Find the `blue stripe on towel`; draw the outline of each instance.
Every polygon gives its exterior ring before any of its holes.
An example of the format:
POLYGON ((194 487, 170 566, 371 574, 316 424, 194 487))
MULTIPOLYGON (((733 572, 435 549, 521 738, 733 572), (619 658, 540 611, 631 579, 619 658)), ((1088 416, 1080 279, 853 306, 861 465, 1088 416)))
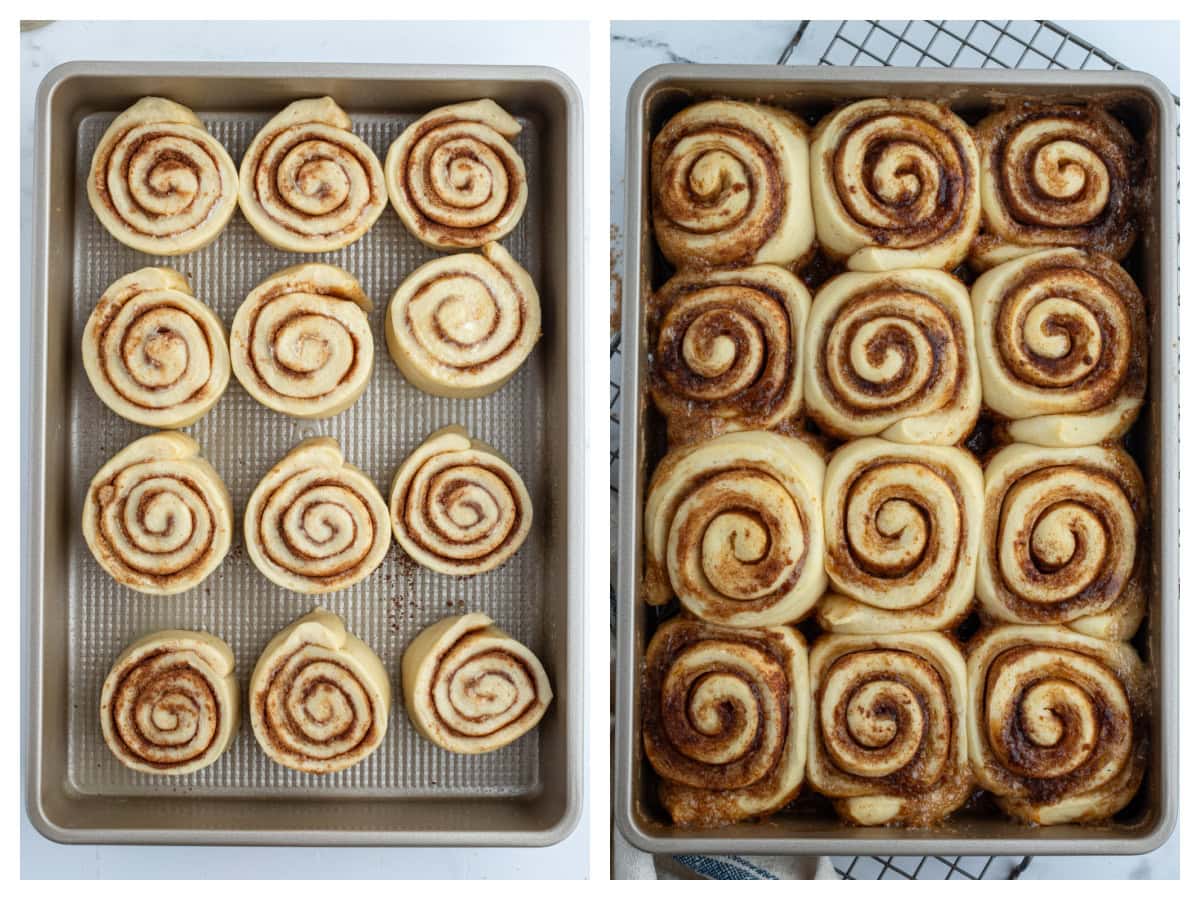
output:
POLYGON ((699 855, 676 855, 675 860, 703 877, 715 880, 779 880, 775 875, 740 856, 714 857, 699 855))

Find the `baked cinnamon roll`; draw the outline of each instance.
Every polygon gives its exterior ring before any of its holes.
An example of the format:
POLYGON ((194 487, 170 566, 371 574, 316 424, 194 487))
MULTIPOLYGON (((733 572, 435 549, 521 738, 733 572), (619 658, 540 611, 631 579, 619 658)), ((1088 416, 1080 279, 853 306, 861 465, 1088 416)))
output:
POLYGON ((972 287, 984 404, 1006 420, 1003 429, 1008 439, 1048 446, 1080 446, 1121 438, 1135 421, 1145 395, 1149 347, 1144 298, 1122 266, 1102 255, 1072 248, 1032 253, 984 272, 972 287))
POLYGON ((825 569, 837 593, 824 597, 817 612, 822 625, 831 631, 874 634, 944 630, 964 618, 973 603, 983 504, 983 475, 972 454, 957 447, 903 445, 867 437, 841 446, 828 461, 824 483, 825 569))
POLYGON ((521 477, 492 447, 470 438, 461 426, 449 426, 433 433, 401 464, 394 477, 390 492, 391 527, 398 543, 411 558, 427 568, 446 575, 472 576, 496 569, 516 553, 528 535, 533 517, 532 502, 521 477))
POLYGON ((714 100, 692 105, 669 120, 653 141, 650 166, 653 226, 662 254, 678 269, 772 263, 787 266, 803 262, 814 249, 814 229, 808 177, 808 129, 799 117, 782 109, 736 101, 714 100))
POLYGON ((966 257, 980 222, 980 163, 975 141, 968 126, 946 106, 922 100, 884 97, 853 103, 826 116, 814 130, 811 157, 813 204, 817 238, 825 252, 857 272, 914 268, 953 269, 966 257))
POLYGON ((810 677, 813 694, 807 776, 814 790, 832 798, 839 816, 857 825, 901 824, 922 827, 935 824, 962 806, 969 797, 973 782, 968 752, 968 713, 967 676, 962 654, 951 640, 939 633, 870 636, 824 635, 815 641, 810 656, 810 677))
POLYGON ((232 371, 247 392, 266 407, 300 418, 325 418, 344 411, 355 403, 369 383, 373 360, 373 339, 367 315, 373 307, 356 278, 337 266, 315 263, 288 267, 267 278, 248 295, 235 316, 230 336, 232 371))
POLYGON ((295 101, 274 117, 256 135, 241 162, 239 200, 242 213, 262 239, 280 250, 310 253, 335 251, 364 237, 388 203, 383 171, 372 149, 351 131, 351 118, 329 97, 295 101))
POLYGON ((1016 443, 997 452, 984 471, 984 511, 977 589, 985 616, 1002 622, 1032 624, 1065 624, 1087 635, 1112 640, 1126 640, 1135 633, 1147 606, 1143 583, 1146 552, 1142 549, 1147 511, 1145 485, 1134 461, 1116 446, 1051 449, 1016 443))
POLYGON ((827 282, 816 294, 809 318, 804 351, 806 412, 829 434, 845 439, 874 435, 910 444, 957 444, 971 433, 980 411, 981 391, 970 298, 965 285, 946 273, 925 269, 909 269, 882 273, 846 273, 827 282))
POLYGON ((670 452, 659 464, 649 485, 645 510, 646 557, 643 592, 646 602, 660 606, 676 595, 686 610, 706 621, 738 627, 776 625, 799 621, 810 611, 826 587, 820 489, 826 468, 820 455, 801 439, 758 430, 728 434, 670 452))
POLYGON ((658 794, 675 824, 690 827, 714 827, 770 814, 782 808, 800 792, 804 776, 810 698, 807 651, 803 637, 791 627, 730 628, 677 617, 660 625, 646 650, 641 687, 644 747, 647 759, 661 778, 658 794))
POLYGON ((540 335, 541 317, 539 297, 531 277, 500 244, 487 243, 480 254, 461 254, 443 257, 424 264, 406 278, 392 298, 386 314, 386 337, 390 355, 407 380, 421 390, 438 396, 470 398, 488 395, 507 383, 529 355, 540 335))
POLYGON ((976 126, 982 164, 982 206, 984 230, 972 254, 974 263, 982 268, 1010 259, 1019 252, 1073 245, 1123 260, 1136 241, 1141 213, 1142 165, 1134 140, 1125 127, 1100 106, 1047 105, 1024 101, 989 115, 976 126))
POLYGON ((370 575, 382 562, 391 541, 387 505, 366 474, 346 462, 336 439, 319 436, 298 443, 263 477, 250 497, 246 507, 244 529, 246 547, 255 566, 276 585, 303 594, 323 594, 350 587, 370 575))
POLYGON ((193 424, 217 403, 229 382, 230 364, 224 329, 217 315, 194 296, 186 278, 171 268, 147 267, 120 278, 105 290, 85 325, 82 343, 83 364, 91 385, 102 401, 114 412, 130 421, 156 428, 180 428, 193 424))
POLYGON ((340 771, 360 763, 380 746, 386 733, 391 701, 391 686, 386 672, 376 653, 347 629, 341 618, 319 606, 278 633, 263 650, 250 679, 249 696, 253 733, 264 753, 279 764, 303 773, 324 774, 340 771))
POLYGON ((977 779, 1008 814, 1036 825, 1101 821, 1120 811, 1133 799, 1143 778, 1149 754, 1150 676, 1134 650, 1124 643, 1094 639, 1057 626, 1003 626, 983 632, 975 640, 967 661, 971 710, 969 718, 970 756, 977 779))
POLYGON ((389 148, 384 167, 389 198, 407 231, 428 247, 443 250, 474 248, 502 239, 514 229, 525 209, 528 190, 524 162, 510 142, 522 130, 517 120, 489 98, 437 108, 407 127, 389 148))
POLYGON ((125 648, 114 663, 102 687, 100 705, 101 730, 106 744, 122 765, 137 771, 163 775, 183 775, 209 766, 225 752, 236 733, 240 717, 240 697, 234 671, 234 655, 226 643, 215 636, 199 631, 165 630, 143 636, 125 648))
POLYGON ((211 243, 227 225, 238 203, 238 172, 226 149, 207 130, 191 109, 161 97, 145 97, 117 116, 103 135, 93 155, 87 186, 89 203, 102 225, 118 241, 140 252, 163 257, 195 252, 211 243))
POLYGON ((653 350, 650 385, 655 404, 666 418, 671 444, 685 442, 690 435, 710 436, 727 430, 768 429, 799 416, 802 408, 803 339, 810 303, 808 291, 796 276, 777 266, 764 265, 738 269, 678 273, 653 295, 648 305, 648 329, 653 350))
POLYGON ((408 716, 421 735, 441 748, 455 753, 474 754, 489 752, 510 744, 535 727, 545 713, 553 697, 550 682, 539 660, 530 650, 493 625, 492 619, 481 613, 447 617, 422 631, 405 650, 402 662, 402 684, 408 716))
POLYGON ((228 491, 214 468, 200 456, 199 445, 190 437, 178 432, 160 432, 135 440, 110 459, 93 478, 83 503, 82 531, 87 545, 101 567, 120 583, 144 594, 175 595, 198 585, 220 564, 229 548, 233 530, 232 504, 228 491))

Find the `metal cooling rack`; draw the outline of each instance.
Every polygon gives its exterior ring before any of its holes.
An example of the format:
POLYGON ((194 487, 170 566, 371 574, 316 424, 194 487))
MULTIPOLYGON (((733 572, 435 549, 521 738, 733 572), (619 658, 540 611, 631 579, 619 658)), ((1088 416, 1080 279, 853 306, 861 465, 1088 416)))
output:
MULTIPOLYGON (((1127 68, 1107 53, 1050 21, 939 21, 929 20, 897 21, 840 21, 817 61, 818 65, 1100 70, 1114 70, 1127 68)), ((1017 879, 1029 867, 1033 857, 902 857, 858 856, 830 858, 835 871, 843 880, 966 880, 1017 879)), ((616 548, 617 508, 619 469, 621 374, 621 339, 618 322, 614 319, 610 345, 610 488, 612 547, 616 548)), ((811 64, 811 60, 794 56, 810 27, 831 27, 835 23, 818 23, 802 21, 778 60, 777 64, 811 64)), ((615 622, 615 595, 610 592, 610 610, 615 622)))

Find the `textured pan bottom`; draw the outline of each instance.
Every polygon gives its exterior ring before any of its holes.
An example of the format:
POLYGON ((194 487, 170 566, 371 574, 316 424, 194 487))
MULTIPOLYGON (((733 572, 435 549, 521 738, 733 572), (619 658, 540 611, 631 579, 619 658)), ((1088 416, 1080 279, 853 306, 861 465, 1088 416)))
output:
MULTIPOLYGON (((126 248, 105 232, 86 203, 86 176, 93 150, 114 115, 100 112, 82 119, 77 138, 74 282, 69 386, 70 522, 68 772, 69 792, 117 797, 180 793, 198 797, 350 797, 512 796, 533 793, 540 787, 536 732, 495 753, 456 757, 420 739, 404 714, 398 682, 401 653, 418 631, 448 614, 481 610, 545 660, 541 624, 546 582, 547 502, 544 352, 535 351, 508 385, 486 399, 454 400, 427 396, 406 383, 387 354, 383 322, 387 303, 405 275, 437 255, 407 234, 390 205, 366 237, 340 252, 310 256, 279 251, 264 243, 238 213, 214 244, 188 256, 156 259, 126 248), (92 391, 77 357, 84 324, 99 295, 117 277, 148 265, 170 265, 187 275, 198 298, 214 309, 228 328, 241 301, 259 281, 282 267, 313 260, 339 264, 357 277, 376 306, 370 317, 375 344, 374 370, 367 390, 353 408, 329 420, 299 421, 259 406, 233 378, 218 406, 187 430, 224 479, 234 500, 237 535, 225 562, 202 586, 171 598, 147 597, 116 584, 93 560, 78 530, 83 498, 92 476, 113 453, 149 430, 110 413, 92 391), (292 772, 268 760, 258 747, 243 714, 243 727, 226 754, 210 768, 181 778, 131 773, 113 758, 101 738, 98 709, 101 684, 120 648, 144 632, 170 627, 207 630, 225 639, 234 650, 243 698, 257 655, 274 633, 317 603, 334 610, 381 657, 393 684, 393 707, 384 744, 368 760, 348 771, 321 777, 292 772), (365 470, 386 497, 395 468, 429 432, 455 422, 501 451, 523 477, 534 501, 535 525, 522 550, 501 569, 468 580, 438 575, 415 566, 394 542, 384 563, 370 578, 347 590, 319 598, 304 597, 275 586, 255 569, 241 541, 241 519, 249 494, 268 468, 302 438, 326 434, 340 440, 348 461, 365 470)), ((542 288, 538 136, 529 120, 521 120, 524 129, 515 143, 530 175, 528 207, 518 227, 502 242, 542 288)), ((236 162, 270 114, 200 114, 236 162)), ((391 142, 415 116, 354 115, 354 130, 383 159, 391 142)))

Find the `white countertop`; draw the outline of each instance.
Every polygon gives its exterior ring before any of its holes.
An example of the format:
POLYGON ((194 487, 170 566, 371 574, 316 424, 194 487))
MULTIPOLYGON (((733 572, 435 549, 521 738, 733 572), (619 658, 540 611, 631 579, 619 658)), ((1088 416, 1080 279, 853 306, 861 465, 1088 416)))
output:
MULTIPOLYGON (((835 35, 839 22, 811 22, 793 48, 800 21, 651 22, 612 22, 610 172, 610 208, 613 224, 611 253, 614 261, 620 261, 623 247, 624 207, 625 120, 627 92, 640 73, 651 66, 671 62, 775 64, 785 57, 788 65, 816 65, 835 35)), ((1178 96, 1180 83, 1178 23, 1172 22, 1060 22, 1062 26, 1126 65, 1158 76, 1178 96)), ((1021 878, 1179 878, 1179 833, 1178 828, 1167 844, 1154 853, 1138 857, 1035 857, 1021 878)), ((988 867, 988 877, 1005 877, 1020 860, 1003 857, 988 867)), ((860 877, 873 877, 880 865, 868 861, 853 872, 860 877)), ((947 866, 935 863, 924 874, 943 877, 947 866)), ((963 865, 968 871, 979 872, 980 864, 963 865)))
MULTIPOLYGON (((28 235, 32 185, 32 144, 34 101, 39 80, 56 65, 73 60, 206 60, 549 65, 571 76, 586 101, 588 76, 588 23, 437 23, 365 22, 361 23, 57 22, 21 35, 21 231, 28 235)), ((536 849, 463 848, 459 849, 276 848, 62 846, 44 839, 22 814, 21 871, 22 877, 227 878, 285 877, 299 879, 340 878, 580 878, 588 867, 588 802, 586 797, 580 827, 559 846, 536 849)), ((28 247, 23 247, 21 266, 22 304, 22 371, 27 371, 29 279, 28 247)), ((22 422, 26 421, 28 397, 22 396, 22 422)))

